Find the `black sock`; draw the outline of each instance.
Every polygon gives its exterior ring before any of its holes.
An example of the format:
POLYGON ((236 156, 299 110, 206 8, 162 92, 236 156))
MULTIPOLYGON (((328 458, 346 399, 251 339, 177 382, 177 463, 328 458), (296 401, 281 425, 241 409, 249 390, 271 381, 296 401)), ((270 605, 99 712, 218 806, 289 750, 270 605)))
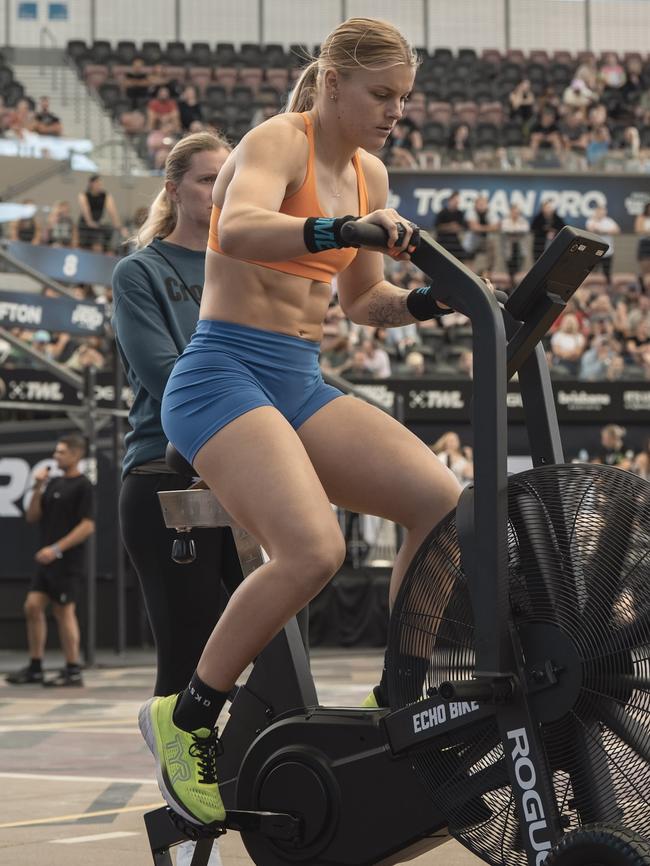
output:
POLYGON ((42 659, 38 658, 30 658, 29 670, 36 673, 42 671, 42 659))
POLYGON ((80 670, 80 664, 78 663, 74 663, 66 662, 66 668, 68 672, 79 672, 80 670))
POLYGON ((220 692, 212 688, 203 682, 195 671, 188 686, 180 695, 173 714, 173 722, 181 729, 190 732, 195 731, 200 728, 207 728, 211 730, 215 727, 218 716, 229 697, 230 692, 220 692))

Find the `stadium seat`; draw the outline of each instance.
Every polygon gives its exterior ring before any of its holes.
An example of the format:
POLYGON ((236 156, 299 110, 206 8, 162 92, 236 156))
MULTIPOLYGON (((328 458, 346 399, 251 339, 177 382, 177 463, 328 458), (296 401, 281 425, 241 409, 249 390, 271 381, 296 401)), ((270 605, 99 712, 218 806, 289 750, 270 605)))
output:
POLYGON ((526 143, 521 123, 513 121, 509 121, 504 123, 501 129, 501 142, 504 147, 520 147, 525 145, 526 143))
POLYGON ((77 63, 88 54, 88 47, 84 40, 76 39, 68 41, 66 48, 66 54, 69 56, 77 63))
POLYGON ((230 95, 231 100, 240 110, 251 107, 254 101, 254 93, 251 87, 243 85, 236 85, 233 89, 230 95))
POLYGON ((210 45, 206 42, 193 42, 190 47, 189 58, 194 65, 201 67, 210 67, 213 61, 213 57, 210 45))
POLYGON ((130 65, 137 54, 137 51, 135 42, 128 40, 122 40, 117 43, 115 55, 119 63, 126 65, 130 65))
POLYGON ((265 77, 267 84, 275 88, 278 92, 282 94, 286 92, 289 86, 289 77, 287 68, 267 68, 265 77))
POLYGON ((492 65, 499 66, 503 59, 500 51, 496 49, 484 49, 481 53, 481 59, 486 62, 492 65))
POLYGON ((240 84, 249 87, 254 91, 258 90, 262 83, 264 75, 264 71, 261 66, 252 66, 248 67, 242 67, 239 71, 239 80, 240 84))
POLYGON ((494 148, 498 147, 500 143, 499 130, 496 124, 482 121, 476 124, 474 131, 474 140, 476 147, 483 148, 494 148))
POLYGON ((149 41, 143 41, 142 46, 141 55, 143 58, 146 65, 154 65, 162 62, 163 56, 162 50, 159 41, 147 40, 149 41))
POLYGON ((530 50, 528 58, 530 63, 536 63, 540 64, 544 66, 548 65, 549 61, 549 56, 547 50, 530 50))
POLYGON ((453 60, 453 54, 450 48, 443 47, 439 47, 434 49, 431 55, 434 61, 438 61, 446 65, 450 64, 453 60))
POLYGON ((650 148, 650 125, 644 125, 640 130, 640 143, 642 148, 650 148))
POLYGON ((458 59, 473 64, 477 61, 477 54, 474 48, 458 48, 458 59))
POLYGON ((464 123, 471 127, 475 125, 477 121, 478 111, 478 106, 476 102, 468 100, 466 101, 459 101, 454 106, 454 121, 464 123))
POLYGON ((282 101, 280 93, 272 86, 268 84, 264 84, 258 89, 255 100, 259 106, 272 106, 278 109, 281 107, 282 101))
POLYGON ((553 58, 554 64, 564 64, 571 68, 575 67, 575 60, 573 56, 570 51, 564 50, 558 50, 553 52, 553 58))
POLYGON ((212 111, 221 111, 226 105, 228 100, 226 88, 222 85, 218 84, 209 84, 205 89, 203 96, 203 101, 205 102, 206 108, 212 111))
POLYGON ((179 41, 167 42, 166 50, 164 55, 167 62, 177 66, 185 64, 189 59, 185 44, 179 41))
POLYGON ((191 66, 188 71, 190 83, 194 85, 201 95, 210 84, 212 80, 212 70, 210 66, 191 66))
POLYGON ((263 47, 264 64, 266 68, 282 68, 286 69, 288 65, 288 58, 281 43, 269 43, 263 47))
POLYGON ((231 42, 218 42, 216 45, 215 56, 214 61, 216 66, 231 66, 237 61, 237 53, 234 44, 231 42))
POLYGON ((11 84, 14 80, 13 72, 11 68, 7 66, 0 66, 0 91, 3 91, 7 86, 11 84))
POLYGON ((424 147, 436 147, 441 148, 446 145, 448 137, 447 127, 443 123, 436 121, 430 121, 424 125, 421 131, 423 140, 424 147))
POLYGON ((92 44, 88 52, 88 56, 91 61, 98 64, 107 63, 113 58, 113 52, 110 42, 103 40, 95 40, 92 44))
POLYGON ((248 42, 242 42, 238 56, 238 61, 246 66, 257 67, 261 67, 263 63, 263 55, 261 47, 258 43, 248 42))
POLYGON ((105 81, 104 83, 100 84, 97 90, 103 104, 108 110, 112 110, 119 100, 123 97, 121 89, 118 83, 114 81, 105 81))
POLYGON ((228 90, 230 90, 237 84, 237 68, 230 66, 216 66, 214 72, 214 78, 216 83, 223 86, 228 90))
POLYGON ((293 43, 289 45, 288 55, 289 65, 296 67, 301 67, 308 64, 311 58, 311 51, 305 43, 293 43))
POLYGON ((4 99, 7 107, 14 107, 20 99, 29 98, 26 94, 24 86, 19 81, 11 81, 4 91, 4 99))
POLYGON ((452 108, 448 102, 442 101, 431 101, 427 103, 427 116, 430 121, 447 125, 451 122, 452 108))
POLYGON ((524 52, 520 49, 515 49, 511 48, 506 50, 505 55, 506 61, 520 65, 524 64, 526 59, 524 52))

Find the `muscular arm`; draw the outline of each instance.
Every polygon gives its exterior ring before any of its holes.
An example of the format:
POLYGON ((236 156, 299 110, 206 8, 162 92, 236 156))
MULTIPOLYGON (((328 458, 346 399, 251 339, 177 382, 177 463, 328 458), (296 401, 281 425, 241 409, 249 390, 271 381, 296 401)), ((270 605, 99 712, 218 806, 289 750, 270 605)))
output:
MULTIPOLYGON (((299 186, 306 170, 308 149, 307 137, 286 117, 278 117, 251 130, 240 143, 232 157, 235 163, 234 173, 225 191, 218 227, 220 245, 224 253, 235 258, 252 258, 265 261, 279 261, 305 254, 304 233, 304 219, 283 214, 279 210, 288 188, 294 183, 299 186)), ((215 204, 219 205, 224 192, 217 180, 213 198, 215 204)))

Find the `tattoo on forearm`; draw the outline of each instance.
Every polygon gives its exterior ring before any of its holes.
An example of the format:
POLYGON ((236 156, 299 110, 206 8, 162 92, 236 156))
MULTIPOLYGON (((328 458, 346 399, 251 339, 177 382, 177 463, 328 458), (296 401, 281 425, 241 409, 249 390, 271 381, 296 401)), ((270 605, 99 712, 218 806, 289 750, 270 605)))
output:
POLYGON ((406 307, 407 291, 401 291, 397 294, 390 294, 378 287, 370 295, 367 308, 368 324, 380 327, 398 326, 412 323, 413 319, 406 307))

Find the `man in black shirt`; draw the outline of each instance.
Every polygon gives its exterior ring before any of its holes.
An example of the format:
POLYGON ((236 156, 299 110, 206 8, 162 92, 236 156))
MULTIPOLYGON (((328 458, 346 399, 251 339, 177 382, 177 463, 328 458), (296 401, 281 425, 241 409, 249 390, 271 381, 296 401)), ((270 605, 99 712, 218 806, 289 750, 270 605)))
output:
POLYGON ((34 116, 34 131, 41 135, 58 136, 62 135, 62 126, 59 117, 52 113, 49 106, 49 98, 43 95, 40 99, 38 109, 34 116))
POLYGON ((460 234, 466 230, 468 226, 463 212, 459 209, 460 197, 459 192, 453 191, 445 203, 445 207, 440 210, 435 219, 435 225, 438 243, 457 258, 462 260, 467 257, 461 241, 460 234))
POLYGON ((18 685, 37 682, 47 686, 83 686, 79 661, 79 628, 75 607, 78 589, 85 570, 85 541, 95 531, 92 484, 79 468, 79 463, 85 452, 84 439, 75 433, 59 438, 53 456, 62 474, 51 478, 47 466, 39 470, 34 475, 33 494, 26 512, 27 522, 39 524, 42 545, 35 555, 38 567, 25 602, 28 644, 31 660, 28 666, 7 676, 7 683, 18 685), (51 601, 66 665, 53 679, 44 680, 42 665, 47 633, 45 610, 51 601))

